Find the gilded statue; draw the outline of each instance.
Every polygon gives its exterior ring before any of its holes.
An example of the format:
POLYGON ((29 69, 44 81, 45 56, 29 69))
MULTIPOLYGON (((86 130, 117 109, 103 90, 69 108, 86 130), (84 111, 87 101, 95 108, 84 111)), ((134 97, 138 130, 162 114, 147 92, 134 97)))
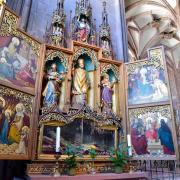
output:
POLYGON ((46 86, 44 91, 43 92, 44 100, 43 105, 47 107, 51 107, 51 106, 56 104, 57 106, 59 103, 59 99, 61 91, 61 84, 64 79, 64 74, 61 74, 57 72, 57 67, 55 63, 54 62, 51 66, 51 68, 47 75, 48 81, 47 85, 46 86))
POLYGON ((73 82, 72 95, 73 93, 72 104, 74 106, 85 104, 87 103, 87 94, 90 87, 89 79, 88 77, 88 73, 85 69, 84 59, 80 58, 78 61, 78 68, 76 68, 74 72, 73 82))

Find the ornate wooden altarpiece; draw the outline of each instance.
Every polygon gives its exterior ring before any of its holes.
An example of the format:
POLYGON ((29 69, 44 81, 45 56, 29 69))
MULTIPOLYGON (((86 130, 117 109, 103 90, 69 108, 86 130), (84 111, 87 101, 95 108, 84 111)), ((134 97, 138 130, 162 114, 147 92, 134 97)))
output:
MULTIPOLYGON (((76 14, 72 21, 71 25, 70 44, 69 48, 65 48, 66 41, 65 34, 65 22, 64 1, 61 0, 54 14, 51 26, 47 32, 47 43, 43 44, 20 29, 18 27, 18 16, 4 5, 0 6, 0 96, 0 159, 17 159, 32 160, 32 164, 29 167, 29 173, 53 173, 55 166, 56 127, 61 127, 61 156, 60 161, 62 161, 67 157, 64 153, 64 147, 69 143, 77 146, 82 145, 84 152, 92 147, 97 149, 98 153, 95 164, 97 172, 107 172, 113 170, 109 160, 108 151, 110 147, 116 148, 119 142, 126 139, 125 133, 133 133, 132 129, 139 131, 147 128, 141 120, 149 118, 149 122, 155 122, 151 119, 156 116, 164 120, 156 122, 159 129, 163 123, 169 126, 168 133, 171 129, 175 130, 175 124, 171 107, 171 101, 167 75, 165 64, 162 57, 158 59, 153 53, 153 49, 149 50, 150 60, 127 64, 125 69, 123 62, 113 60, 110 36, 110 27, 108 23, 106 7, 105 2, 102 15, 103 19, 100 31, 99 42, 100 47, 96 46, 98 39, 96 29, 92 20, 92 10, 89 1, 82 1, 76 3, 76 14), (158 96, 152 89, 158 89, 157 85, 166 86, 168 91, 162 92, 163 96, 158 96), (139 85, 135 89, 131 88, 134 80, 141 75, 139 85), (144 85, 152 81, 152 88, 146 89, 144 85), (147 80, 147 73, 152 73, 151 78, 147 80), (141 127, 137 130, 137 124, 141 127), (161 76, 161 79, 156 78, 161 76)), ((136 159, 147 157, 152 158, 162 154, 161 159, 174 158, 178 158, 178 151, 177 147, 176 132, 172 133, 174 148, 171 153, 160 144, 160 140, 157 138, 148 144, 148 148, 146 153, 139 155, 132 138, 133 149, 136 159), (162 150, 169 153, 165 155, 162 150), (159 154, 154 153, 157 149, 159 154)), ((80 173, 87 172, 83 164, 76 170, 80 173)), ((84 155, 84 161, 88 164, 91 160, 89 155, 84 155)), ((149 135, 143 133, 144 137, 149 135)), ((151 139, 153 135, 149 133, 151 139)))

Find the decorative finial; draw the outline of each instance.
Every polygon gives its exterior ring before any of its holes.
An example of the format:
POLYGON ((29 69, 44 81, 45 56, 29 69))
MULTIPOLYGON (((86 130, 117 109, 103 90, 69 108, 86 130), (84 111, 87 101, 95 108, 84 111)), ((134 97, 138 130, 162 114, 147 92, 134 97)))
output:
POLYGON ((105 10, 106 7, 106 1, 103 1, 103 6, 105 10))
POLYGON ((57 8, 53 13, 53 15, 50 30, 49 28, 49 32, 47 31, 46 33, 48 37, 48 42, 54 44, 52 45, 63 46, 64 44, 64 39, 65 25, 66 15, 64 11, 64 0, 57 0, 57 8))
POLYGON ((102 23, 100 27, 99 39, 99 43, 102 48, 103 56, 106 58, 110 58, 111 56, 111 42, 110 31, 110 27, 108 21, 108 14, 106 10, 106 1, 103 1, 103 5, 102 18, 102 23))

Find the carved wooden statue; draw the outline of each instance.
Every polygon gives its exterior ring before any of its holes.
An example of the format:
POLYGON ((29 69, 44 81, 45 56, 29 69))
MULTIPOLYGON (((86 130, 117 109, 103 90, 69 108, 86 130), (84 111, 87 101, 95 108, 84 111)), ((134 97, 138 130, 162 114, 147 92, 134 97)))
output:
POLYGON ((112 86, 113 88, 113 83, 111 83, 109 79, 109 76, 106 72, 106 75, 105 73, 101 82, 101 92, 102 106, 102 110, 103 112, 108 114, 109 113, 111 112, 112 106, 112 97, 113 93, 112 86))
POLYGON ((58 105, 59 101, 59 99, 61 91, 61 83, 64 79, 64 75, 57 72, 57 67, 55 63, 54 62, 51 66, 51 70, 49 72, 47 76, 48 80, 48 82, 43 93, 44 99, 44 106, 48 106, 49 107, 55 104, 58 105))
POLYGON ((78 61, 78 68, 75 69, 73 80, 73 87, 72 92, 73 96, 72 101, 73 106, 77 106, 78 105, 87 103, 87 93, 90 86, 89 85, 88 75, 86 70, 85 69, 84 59, 80 58, 78 61))

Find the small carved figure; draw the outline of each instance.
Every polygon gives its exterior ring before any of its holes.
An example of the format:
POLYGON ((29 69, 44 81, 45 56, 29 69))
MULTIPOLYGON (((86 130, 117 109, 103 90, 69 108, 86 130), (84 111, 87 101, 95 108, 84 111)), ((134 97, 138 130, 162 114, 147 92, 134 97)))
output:
POLYGON ((52 40, 54 45, 61 45, 63 40, 64 35, 63 34, 63 28, 61 27, 54 27, 53 29, 52 40))
POLYGON ((44 91, 43 92, 44 100, 43 105, 46 106, 50 107, 51 106, 55 104, 58 105, 59 101, 59 99, 61 91, 61 84, 64 79, 64 74, 61 74, 57 72, 57 67, 55 63, 54 62, 51 66, 51 68, 47 76, 48 78, 48 82, 46 86, 44 91))
POLYGON ((82 18, 80 19, 82 20, 78 21, 78 30, 77 35, 78 37, 78 41, 87 42, 88 40, 88 39, 90 32, 90 27, 86 19, 82 18))
POLYGON ((102 48, 104 57, 107 58, 109 57, 111 53, 110 50, 109 41, 107 40, 102 40, 102 48))
POLYGON ((102 111, 106 113, 107 113, 111 112, 112 106, 112 96, 113 92, 112 88, 114 84, 112 83, 110 83, 109 76, 107 73, 106 74, 105 73, 101 82, 101 90, 102 106, 102 111))

